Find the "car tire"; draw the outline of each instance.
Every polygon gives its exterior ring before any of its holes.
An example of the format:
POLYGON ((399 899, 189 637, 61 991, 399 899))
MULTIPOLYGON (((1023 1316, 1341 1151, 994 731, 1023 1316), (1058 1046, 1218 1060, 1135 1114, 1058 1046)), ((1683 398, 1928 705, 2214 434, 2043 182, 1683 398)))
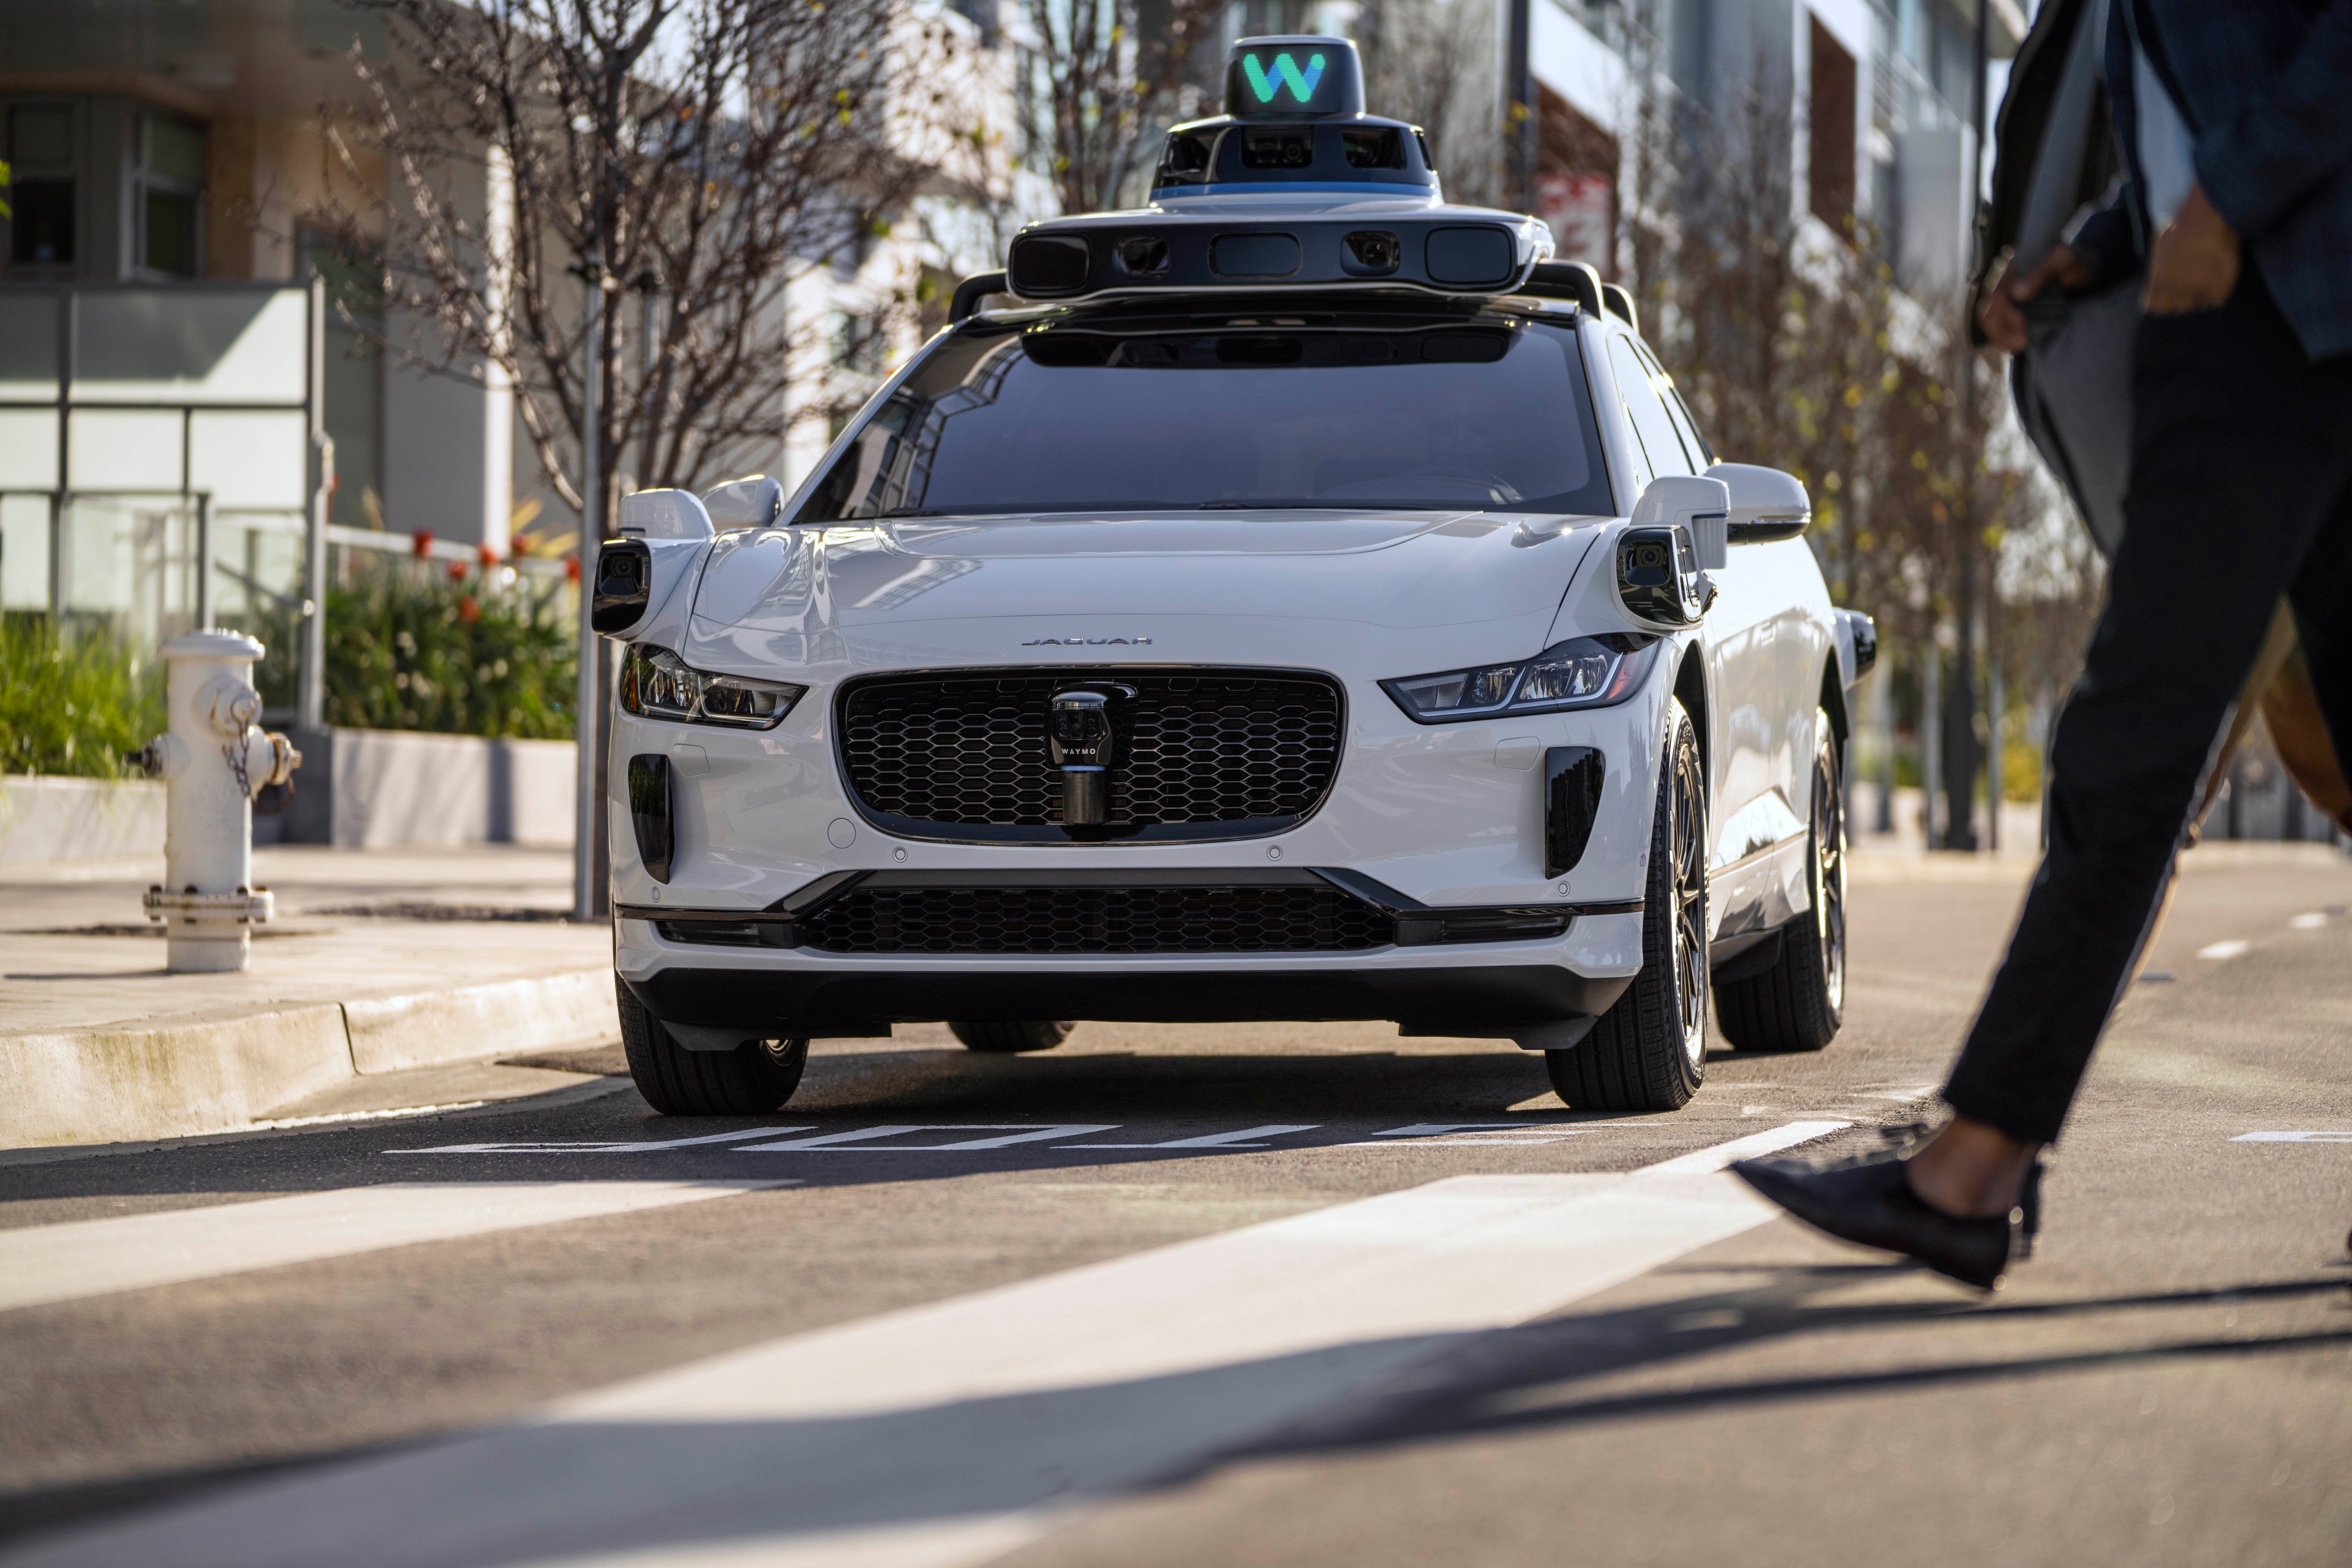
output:
POLYGON ((949 1028, 971 1051, 993 1054, 1012 1054, 1035 1052, 1052 1049, 1065 1042, 1075 1026, 1073 1021, 1027 1021, 1009 1023, 994 1022, 950 1022, 949 1028))
POLYGON ((1688 1102, 1704 1079, 1706 1012, 1706 787, 1694 726, 1679 700, 1669 702, 1645 880, 1643 921, 1644 965, 1626 990, 1575 1047, 1545 1052, 1548 1075, 1560 1099, 1575 1109, 1618 1112, 1673 1111, 1688 1102))
POLYGON ((656 1112, 670 1116, 737 1116, 767 1114, 782 1106, 796 1089, 804 1070, 809 1043, 807 1039, 749 1040, 730 1051, 687 1050, 647 1012, 624 983, 616 986, 623 1043, 632 1077, 640 1094, 656 1112))
POLYGON ((1816 711, 1817 743, 1812 773, 1811 825, 1809 844, 1811 911, 1781 927, 1779 957, 1770 967, 1754 975, 1717 985, 1716 1003, 1718 1026, 1727 1041, 1741 1050, 1759 1052, 1812 1052, 1827 1047, 1841 1026, 1846 958, 1846 833, 1837 745, 1826 713, 1816 711))

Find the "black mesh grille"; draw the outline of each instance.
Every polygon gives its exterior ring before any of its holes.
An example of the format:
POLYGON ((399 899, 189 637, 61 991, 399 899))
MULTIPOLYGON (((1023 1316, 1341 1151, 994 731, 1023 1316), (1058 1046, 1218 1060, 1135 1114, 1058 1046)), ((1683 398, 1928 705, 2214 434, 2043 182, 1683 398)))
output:
POLYGON ((1046 743, 1045 714, 1052 696, 1076 687, 1131 687, 1135 698, 1115 697, 1112 710, 1118 741, 1107 825, 1112 831, 1244 822, 1274 832, 1313 811, 1331 784, 1342 736, 1341 699, 1335 682, 1318 676, 1214 670, 1175 673, 1109 668, 886 678, 852 684, 840 700, 842 744, 851 786, 869 812, 945 828, 1040 828, 1060 837, 1060 785, 1046 743))
POLYGON ((1108 953, 1314 952, 1357 951, 1384 945, 1394 940, 1391 918, 1375 907, 1333 888, 1045 887, 1041 888, 856 889, 795 922, 800 944, 835 952, 1108 953))

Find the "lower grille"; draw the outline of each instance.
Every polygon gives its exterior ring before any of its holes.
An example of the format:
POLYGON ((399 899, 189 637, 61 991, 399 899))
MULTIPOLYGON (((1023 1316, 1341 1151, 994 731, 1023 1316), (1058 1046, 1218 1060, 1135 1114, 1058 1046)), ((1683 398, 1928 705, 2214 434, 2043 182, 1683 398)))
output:
POLYGON ((844 953, 1018 954, 1273 952, 1353 952, 1393 942, 1393 921, 1384 910, 1331 887, 1107 887, 1059 886, 1022 888, 856 888, 794 922, 801 946, 844 953))

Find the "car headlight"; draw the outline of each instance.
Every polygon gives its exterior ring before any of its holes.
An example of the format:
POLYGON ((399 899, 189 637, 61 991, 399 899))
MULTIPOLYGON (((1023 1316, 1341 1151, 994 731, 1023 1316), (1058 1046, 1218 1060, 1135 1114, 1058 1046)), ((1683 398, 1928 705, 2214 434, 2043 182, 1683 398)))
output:
POLYGON ((1660 638, 1643 634, 1611 633, 1564 640, 1529 660, 1381 681, 1382 686, 1411 718, 1424 723, 1456 721, 1486 717, 1600 707, 1621 701, 1638 689, 1654 660, 1660 638))
POLYGON ((698 671, 667 649, 632 644, 619 676, 618 701, 625 711, 648 718, 751 729, 771 729, 787 714, 806 688, 790 683, 698 671))

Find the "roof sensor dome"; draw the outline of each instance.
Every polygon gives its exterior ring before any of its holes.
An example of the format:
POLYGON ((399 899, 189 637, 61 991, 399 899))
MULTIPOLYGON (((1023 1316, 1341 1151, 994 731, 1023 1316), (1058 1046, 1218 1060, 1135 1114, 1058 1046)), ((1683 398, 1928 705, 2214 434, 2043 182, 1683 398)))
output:
POLYGON ((1352 40, 1321 36, 1278 36, 1244 38, 1233 46, 1227 63, 1224 112, 1239 121, 1293 120, 1359 115, 1364 112, 1364 85, 1360 59, 1352 40))

